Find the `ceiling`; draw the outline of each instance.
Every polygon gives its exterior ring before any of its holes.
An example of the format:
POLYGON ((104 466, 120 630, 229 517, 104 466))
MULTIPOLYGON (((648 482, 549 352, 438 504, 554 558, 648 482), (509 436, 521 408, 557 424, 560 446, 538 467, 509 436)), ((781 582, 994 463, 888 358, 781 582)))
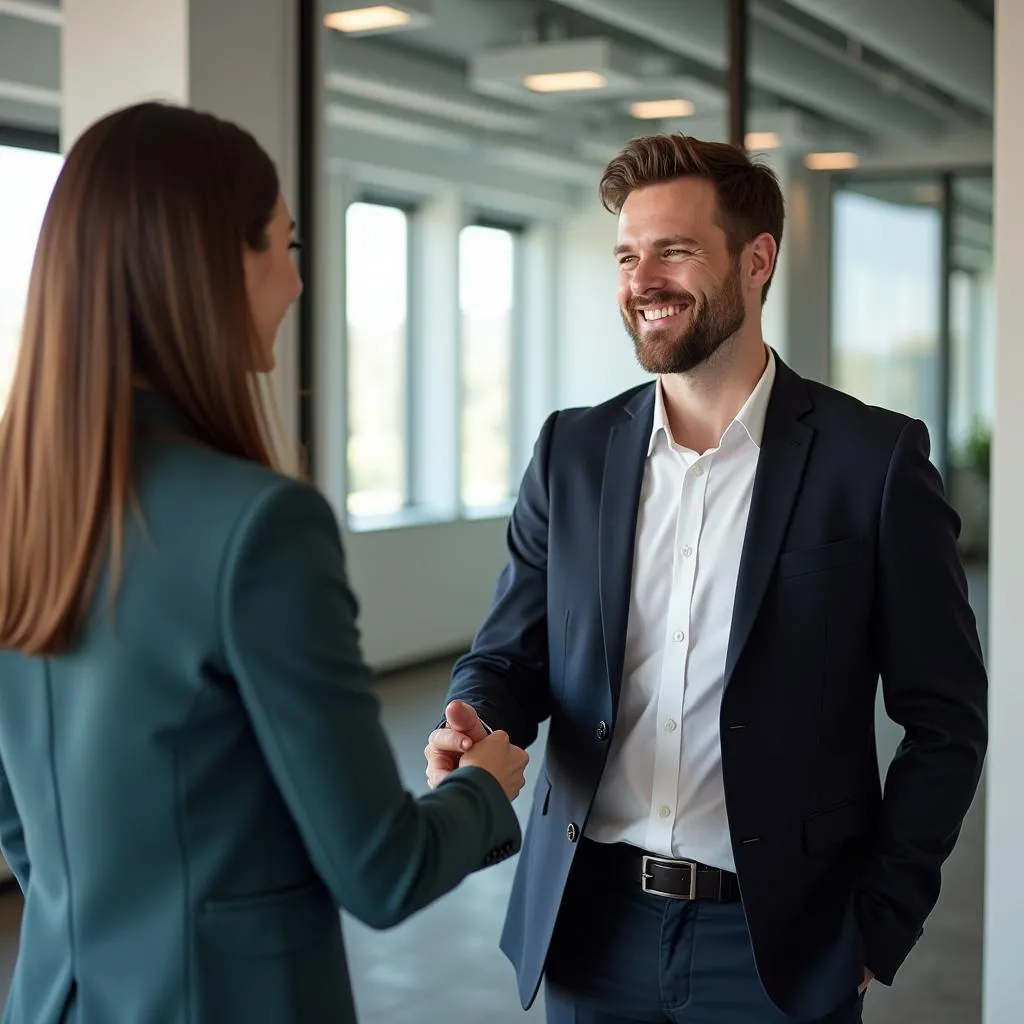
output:
MULTIPOLYGON (((924 145, 958 132, 990 131, 994 87, 991 3, 986 0, 797 0, 750 0, 750 128, 768 130, 781 125, 786 145, 871 149, 909 137, 924 145)), ((635 134, 649 126, 628 117, 629 100, 679 97, 693 100, 694 116, 666 124, 709 136, 724 135, 726 108, 724 84, 727 47, 726 3, 722 0, 434 0, 434 22, 422 28, 352 44, 386 49, 442 64, 480 93, 472 75, 473 59, 492 49, 601 37, 635 58, 633 87, 572 95, 541 96, 524 89, 506 101, 577 122, 586 136, 620 141, 623 133, 635 134)))
MULTIPOLYGON (((422 144, 470 152, 478 141, 536 164, 539 173, 592 180, 593 172, 626 138, 649 131, 680 129, 701 137, 726 137, 726 0, 415 0, 432 8, 432 20, 419 27, 360 39, 325 30, 329 122, 339 129, 396 137, 407 131, 422 144), (558 59, 569 59, 579 47, 604 54, 607 87, 597 91, 545 94, 521 87, 522 73, 528 73, 552 47, 561 47, 558 59), (633 101, 678 98, 693 104, 691 116, 640 121, 629 113, 633 101)), ((749 130, 775 134, 779 145, 798 154, 814 150, 852 150, 865 157, 898 146, 940 147, 962 136, 990 141, 994 90, 992 0, 749 0, 749 130)), ((55 129, 59 119, 59 10, 55 0, 0 0, 0 123, 55 129)))

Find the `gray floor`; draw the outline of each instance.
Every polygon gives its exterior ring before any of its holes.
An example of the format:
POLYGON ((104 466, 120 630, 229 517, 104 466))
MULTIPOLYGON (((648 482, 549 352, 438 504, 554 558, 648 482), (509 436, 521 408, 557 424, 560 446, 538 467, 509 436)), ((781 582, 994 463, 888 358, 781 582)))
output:
MULTIPOLYGON (((518 1007, 512 970, 496 948, 515 862, 473 876, 458 889, 399 928, 377 933, 346 917, 345 929, 360 1018, 363 1024, 405 1024, 427 1022, 450 1024, 514 1024, 526 1020, 543 1020, 542 999, 526 1015, 518 1007)), ((946 869, 942 897, 921 941, 890 990, 874 986, 867 1002, 866 1024, 976 1024, 980 1019, 984 801, 980 797, 966 822, 962 838, 946 869)), ((447 667, 442 665, 391 677, 380 684, 386 726, 394 744, 407 786, 417 792, 424 790, 422 751, 425 732, 436 719, 447 681, 447 667)), ((0 898, 0 995, 5 995, 16 951, 21 900, 14 894, 0 898)), ((984 579, 972 579, 980 621, 986 622, 984 579)), ((518 811, 524 815, 528 804, 521 798, 518 811)), ((539 754, 528 775, 532 783, 539 754)))

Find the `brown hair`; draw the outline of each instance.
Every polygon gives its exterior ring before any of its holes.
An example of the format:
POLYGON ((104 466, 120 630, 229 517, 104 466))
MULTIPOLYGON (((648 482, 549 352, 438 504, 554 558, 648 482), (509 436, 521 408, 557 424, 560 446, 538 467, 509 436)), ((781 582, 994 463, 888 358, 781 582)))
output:
POLYGON ((251 135, 231 123, 184 108, 148 103, 113 113, 86 131, 69 152, 45 214, 33 265, 18 362, 0 430, 0 645, 31 654, 57 654, 72 645, 109 547, 112 562, 111 601, 119 583, 125 516, 131 502, 135 387, 141 378, 174 406, 200 441, 226 453, 270 466, 274 462, 269 414, 251 370, 259 364, 257 341, 244 283, 243 250, 266 248, 266 230, 278 200, 279 186, 275 166, 251 135))
MULTIPOLYGON (((770 168, 752 161, 742 148, 724 143, 706 142, 678 133, 643 136, 634 139, 608 164, 599 186, 602 203, 610 212, 618 214, 631 192, 646 186, 690 176, 708 179, 715 188, 722 227, 731 253, 738 256, 744 245, 763 233, 769 233, 781 248, 784 220, 784 200, 777 177, 770 168)), ((763 288, 762 303, 766 300, 771 280, 763 288)))

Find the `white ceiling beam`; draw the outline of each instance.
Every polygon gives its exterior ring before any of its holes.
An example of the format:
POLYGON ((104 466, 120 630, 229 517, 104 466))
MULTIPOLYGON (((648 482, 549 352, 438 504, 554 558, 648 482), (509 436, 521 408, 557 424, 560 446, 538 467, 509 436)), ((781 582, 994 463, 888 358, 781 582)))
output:
POLYGON ((46 4, 31 2, 31 0, 0 0, 0 14, 38 23, 59 27, 63 25, 63 12, 58 8, 46 4))
POLYGON ((991 115, 994 108, 994 34, 991 26, 975 13, 955 0, 787 0, 790 4, 866 46, 945 92, 991 115))

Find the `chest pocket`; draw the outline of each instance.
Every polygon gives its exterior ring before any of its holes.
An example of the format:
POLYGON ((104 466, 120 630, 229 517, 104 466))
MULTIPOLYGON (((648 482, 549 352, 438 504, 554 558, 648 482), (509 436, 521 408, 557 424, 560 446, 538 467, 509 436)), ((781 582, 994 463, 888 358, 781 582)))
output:
POLYGON ((822 573, 853 565, 866 563, 872 556, 872 547, 867 537, 858 537, 839 541, 827 544, 785 552, 780 555, 777 566, 777 574, 779 579, 788 579, 822 573))

